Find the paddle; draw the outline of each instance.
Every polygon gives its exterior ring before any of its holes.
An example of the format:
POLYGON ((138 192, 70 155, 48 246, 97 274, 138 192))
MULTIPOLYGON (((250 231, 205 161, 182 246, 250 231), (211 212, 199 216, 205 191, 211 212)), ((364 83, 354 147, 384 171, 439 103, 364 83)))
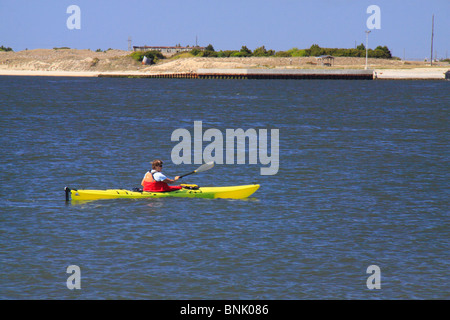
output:
POLYGON ((206 171, 214 167, 214 162, 209 162, 200 166, 200 167, 193 171, 183 175, 179 176, 179 180, 180 179, 188 175, 195 174, 193 173, 198 173, 206 171))

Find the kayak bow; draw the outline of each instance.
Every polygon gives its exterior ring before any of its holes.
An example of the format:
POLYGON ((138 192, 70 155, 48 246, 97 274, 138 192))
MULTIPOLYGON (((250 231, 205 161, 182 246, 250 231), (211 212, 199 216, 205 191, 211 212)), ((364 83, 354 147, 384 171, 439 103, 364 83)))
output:
POLYGON ((253 194, 260 187, 257 183, 252 185, 231 186, 217 187, 201 187, 197 189, 183 189, 167 192, 145 192, 120 189, 96 190, 81 190, 65 188, 66 196, 66 200, 89 200, 111 199, 122 198, 132 198, 136 199, 141 198, 156 198, 173 197, 196 198, 214 198, 237 199, 241 199, 246 198, 253 194))

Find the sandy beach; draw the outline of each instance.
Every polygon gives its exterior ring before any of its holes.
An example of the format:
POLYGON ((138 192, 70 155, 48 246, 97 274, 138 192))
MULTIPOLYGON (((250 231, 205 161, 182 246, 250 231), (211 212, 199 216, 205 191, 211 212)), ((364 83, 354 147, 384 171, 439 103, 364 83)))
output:
POLYGON ((374 72, 377 79, 402 80, 406 80, 410 79, 417 80, 436 80, 445 79, 445 74, 450 68, 434 67, 436 68, 422 68, 400 69, 375 69, 374 72))
MULTIPOLYGON (((365 69, 365 58, 335 57, 332 66, 324 66, 314 57, 253 57, 243 58, 239 57, 227 58, 183 57, 160 60, 157 64, 149 66, 140 64, 129 56, 130 52, 119 50, 109 50, 105 52, 94 52, 90 50, 64 49, 37 49, 15 52, 0 52, 0 75, 13 76, 38 76, 95 77, 102 75, 114 75, 133 76, 168 73, 194 73, 200 69, 325 69, 329 70, 336 69, 365 69)), ((368 59, 368 68, 374 71, 375 79, 427 79, 432 80, 445 79, 445 74, 450 68, 450 64, 446 62, 438 63, 430 67, 429 63, 421 61, 405 61, 390 59, 368 59)))

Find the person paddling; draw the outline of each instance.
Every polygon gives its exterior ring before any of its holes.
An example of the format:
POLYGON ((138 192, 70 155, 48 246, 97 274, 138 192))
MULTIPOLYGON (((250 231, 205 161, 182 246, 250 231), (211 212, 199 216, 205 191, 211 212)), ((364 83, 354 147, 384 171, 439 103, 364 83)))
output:
POLYGON ((162 192, 173 191, 178 190, 182 188, 181 186, 171 186, 167 185, 177 181, 181 177, 177 176, 173 179, 168 178, 163 174, 161 173, 162 169, 163 163, 160 159, 152 161, 152 170, 149 170, 145 175, 141 183, 143 187, 143 191, 152 192, 162 192))

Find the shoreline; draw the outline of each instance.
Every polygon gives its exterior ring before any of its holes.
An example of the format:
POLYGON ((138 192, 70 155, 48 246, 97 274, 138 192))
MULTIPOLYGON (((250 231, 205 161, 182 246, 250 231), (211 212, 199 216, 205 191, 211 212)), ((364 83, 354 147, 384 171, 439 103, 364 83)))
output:
MULTIPOLYGON (((156 72, 144 70, 140 71, 58 71, 36 70, 26 70, 0 69, 0 76, 20 76, 67 77, 107 77, 138 78, 198 78, 195 76, 188 76, 209 69, 207 68, 202 68, 196 71, 186 72, 172 72, 170 71, 156 72)), ((372 69, 374 76, 374 80, 445 80, 445 72, 450 70, 447 68, 427 68, 398 69, 372 69)), ((295 71, 302 72, 307 72, 319 74, 334 74, 338 70, 342 70, 342 72, 351 72, 352 69, 285 69, 275 68, 273 69, 253 69, 256 70, 264 70, 268 73, 283 73, 283 69, 287 75, 295 71)), ((250 69, 234 68, 224 68, 222 72, 231 74, 250 69)), ((214 71, 216 68, 208 68, 214 71)), ((355 72, 359 69, 353 69, 355 72)))
MULTIPOLYGON (((365 71, 366 59, 359 57, 334 57, 331 62, 326 65, 318 57, 198 57, 182 55, 160 60, 154 65, 144 65, 131 57, 129 51, 117 50, 109 50, 105 52, 95 52, 84 49, 34 49, 17 52, 0 52, 0 76, 42 76, 65 77, 114 77, 149 78, 198 78, 203 69, 213 74, 215 70, 222 70, 220 75, 228 74, 228 78, 237 73, 246 73, 274 75, 273 79, 280 78, 284 75, 288 78, 292 78, 293 73, 301 74, 307 73, 313 75, 332 75, 338 73, 350 75, 365 71)), ((384 59, 368 58, 368 69, 373 71, 373 79, 405 80, 409 79, 434 80, 445 79, 445 74, 450 68, 450 64, 446 62, 438 62, 431 67, 429 63, 422 61, 405 61, 394 59, 384 59)))

